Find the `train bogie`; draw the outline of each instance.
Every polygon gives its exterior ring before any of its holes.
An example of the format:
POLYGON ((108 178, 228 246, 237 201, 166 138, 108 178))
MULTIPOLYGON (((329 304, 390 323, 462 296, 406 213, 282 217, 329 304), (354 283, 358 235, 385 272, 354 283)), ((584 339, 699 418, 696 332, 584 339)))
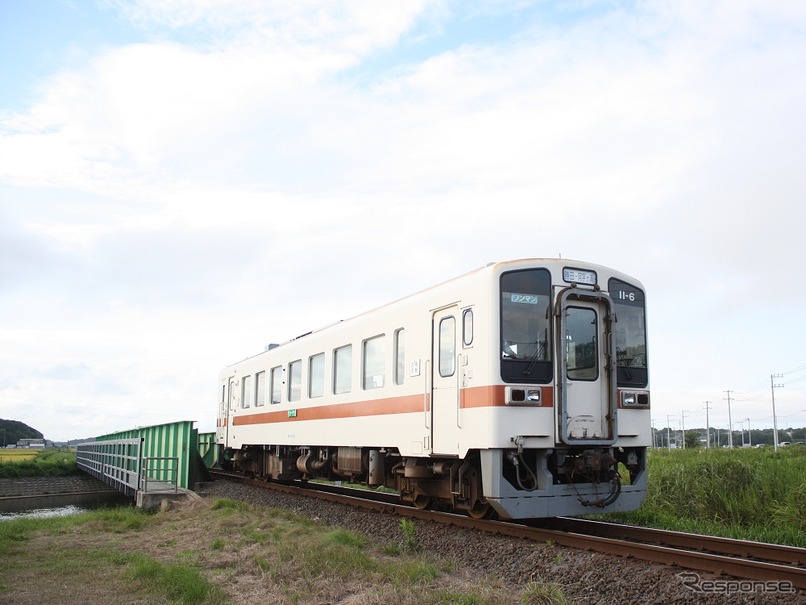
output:
POLYGON ((645 456, 650 434, 644 295, 640 282, 604 267, 562 260, 531 259, 491 265, 357 317, 308 334, 226 368, 220 375, 217 439, 233 467, 244 473, 279 480, 321 478, 350 480, 398 490, 404 500, 421 507, 438 505, 480 516, 493 513, 503 518, 540 517, 638 508, 646 492, 645 456))

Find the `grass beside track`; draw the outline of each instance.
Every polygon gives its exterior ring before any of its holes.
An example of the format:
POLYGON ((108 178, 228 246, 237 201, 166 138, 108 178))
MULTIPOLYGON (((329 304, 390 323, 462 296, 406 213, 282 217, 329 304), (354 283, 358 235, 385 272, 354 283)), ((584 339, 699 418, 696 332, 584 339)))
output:
POLYGON ((226 499, 204 500, 152 514, 133 508, 101 510, 61 518, 0 520, 0 603, 10 598, 18 605, 56 605, 65 601, 117 605, 121 602, 159 604, 168 603, 211 604, 272 602, 283 605, 344 602, 360 605, 390 602, 402 605, 491 605, 504 602, 521 605, 563 603, 567 601, 557 584, 535 582, 520 586, 505 585, 499 579, 465 575, 454 562, 432 558, 417 550, 415 525, 402 526, 399 540, 388 543, 372 542, 364 535, 332 527, 285 511, 253 506, 226 499))
POLYGON ((639 511, 595 517, 649 527, 806 547, 806 446, 789 446, 775 451, 771 448, 735 449, 651 450, 649 458, 649 482, 647 499, 639 511))

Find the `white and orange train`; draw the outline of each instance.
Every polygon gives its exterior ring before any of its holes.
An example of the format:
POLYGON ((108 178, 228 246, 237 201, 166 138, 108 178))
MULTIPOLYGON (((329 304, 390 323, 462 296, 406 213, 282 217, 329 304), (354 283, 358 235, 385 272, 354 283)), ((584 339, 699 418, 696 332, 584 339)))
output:
POLYGON ((275 480, 341 479, 397 489, 402 499, 419 507, 443 507, 476 517, 531 518, 637 509, 646 494, 646 452, 651 436, 644 288, 637 280, 603 266, 561 259, 529 259, 495 263, 356 317, 301 336, 223 369, 220 375, 217 438, 225 463, 243 474, 275 480))

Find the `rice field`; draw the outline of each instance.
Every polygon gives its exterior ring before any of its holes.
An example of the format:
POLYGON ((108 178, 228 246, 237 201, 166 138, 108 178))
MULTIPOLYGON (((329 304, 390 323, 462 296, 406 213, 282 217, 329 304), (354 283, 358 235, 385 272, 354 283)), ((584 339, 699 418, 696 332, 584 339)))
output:
POLYGON ((36 477, 47 476, 65 476, 79 473, 75 465, 75 451, 54 449, 0 449, 0 478, 36 477))
POLYGON ((0 449, 0 463, 11 462, 17 462, 30 460, 34 460, 38 455, 38 450, 24 449, 0 449))

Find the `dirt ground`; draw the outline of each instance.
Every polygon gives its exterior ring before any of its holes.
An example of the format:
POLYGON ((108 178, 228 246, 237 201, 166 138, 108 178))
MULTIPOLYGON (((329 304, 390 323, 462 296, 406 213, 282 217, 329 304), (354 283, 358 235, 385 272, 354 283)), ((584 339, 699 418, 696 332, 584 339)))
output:
MULTIPOLYGON (((41 530, 6 556, 0 569, 0 601, 6 605, 62 605, 66 603, 90 603, 97 605, 176 603, 161 587, 131 577, 131 566, 124 562, 127 554, 138 553, 164 564, 190 562, 219 590, 202 602, 244 604, 318 604, 366 605, 383 602, 410 603, 439 602, 439 594, 476 595, 484 600, 464 602, 497 603, 495 581, 479 582, 447 564, 435 564, 384 555, 384 544, 372 544, 360 549, 356 571, 334 559, 318 570, 316 560, 327 558, 321 537, 329 528, 267 509, 215 510, 212 499, 201 499, 185 503, 175 503, 154 515, 145 517, 142 527, 130 529, 101 521, 70 526, 54 532, 41 530), (404 571, 388 571, 381 559, 393 560, 404 571), (419 565, 429 572, 425 576, 417 570, 419 565), (289 552, 291 545, 306 552, 289 552)), ((336 557, 353 555, 349 547, 336 557)), ((516 602, 516 595, 507 595, 506 602, 516 602)))

